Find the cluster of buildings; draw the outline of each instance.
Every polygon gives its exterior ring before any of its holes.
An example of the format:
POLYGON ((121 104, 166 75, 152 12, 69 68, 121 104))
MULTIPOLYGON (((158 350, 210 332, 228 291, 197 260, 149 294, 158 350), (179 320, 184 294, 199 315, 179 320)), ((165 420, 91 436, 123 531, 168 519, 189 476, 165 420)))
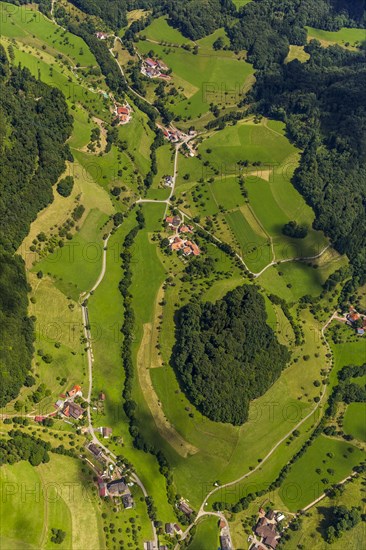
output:
POLYGON ((67 392, 66 395, 61 395, 61 399, 58 400, 55 405, 58 410, 63 415, 68 418, 73 418, 74 420, 78 420, 82 417, 85 412, 83 408, 74 401, 76 397, 82 397, 82 393, 80 385, 74 385, 72 389, 67 392))
POLYGON ((194 157, 195 155, 195 151, 191 144, 190 145, 189 139, 193 138, 197 133, 193 130, 189 131, 188 135, 176 128, 171 125, 168 127, 162 126, 164 125, 157 124, 166 139, 172 143, 176 144, 177 143, 184 142, 183 147, 185 150, 185 156, 189 156, 194 157))
POLYGON ((113 498, 117 497, 121 497, 123 505, 125 509, 131 509, 134 505, 133 498, 129 487, 124 478, 110 480, 100 477, 99 479, 98 477, 99 496, 103 498, 109 497, 113 498))
POLYGON ((169 68, 164 62, 159 59, 155 60, 151 58, 147 58, 142 60, 141 71, 144 75, 150 78, 160 78, 168 81, 172 78, 167 74, 166 74, 169 68))
POLYGON ((360 314, 352 307, 354 306, 350 306, 349 311, 346 316, 346 324, 347 324, 353 328, 355 328, 356 332, 359 336, 363 336, 365 334, 366 326, 366 316, 360 314))
POLYGON ((275 550, 280 538, 280 534, 278 530, 278 524, 285 519, 284 514, 272 510, 268 510, 267 513, 260 507, 258 521, 254 530, 255 534, 259 541, 255 541, 251 547, 251 550, 267 548, 270 549, 275 550))
POLYGON ((164 137, 173 143, 177 143, 181 141, 185 138, 188 137, 184 133, 177 129, 171 126, 167 127, 157 124, 157 125, 163 133, 164 137))
POLYGON ((131 116, 132 110, 129 104, 125 102, 124 106, 117 103, 115 103, 113 112, 119 124, 123 125, 129 123, 131 119, 131 116))
POLYGON ((189 225, 185 225, 177 214, 176 216, 167 216, 165 219, 165 223, 168 229, 175 232, 175 234, 169 238, 170 247, 172 251, 181 251, 184 256, 192 255, 197 256, 200 254, 200 250, 196 243, 189 239, 185 238, 186 234, 193 233, 193 227, 189 225))

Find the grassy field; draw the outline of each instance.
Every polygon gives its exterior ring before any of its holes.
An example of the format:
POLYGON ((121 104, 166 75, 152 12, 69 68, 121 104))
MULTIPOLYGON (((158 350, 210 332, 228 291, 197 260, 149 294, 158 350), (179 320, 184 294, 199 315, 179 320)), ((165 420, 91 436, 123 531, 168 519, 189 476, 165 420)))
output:
POLYGON ((104 232, 103 225, 107 218, 105 214, 101 213, 99 209, 92 209, 89 213, 81 229, 63 248, 59 248, 54 252, 38 263, 33 269, 35 271, 41 270, 54 278, 56 286, 66 294, 77 300, 80 294, 90 289, 97 278, 101 269, 102 261, 103 245, 102 236, 104 232))
POLYGON ((279 490, 280 497, 285 505, 289 510, 294 512, 310 503, 321 495, 327 488, 343 479, 352 472, 352 467, 359 463, 363 457, 363 452, 351 444, 341 440, 333 439, 321 435, 312 443, 306 452, 293 466, 283 485, 279 490), (322 471, 319 473, 315 472, 318 467, 322 471))
POLYGON ((351 435, 355 438, 361 441, 366 441, 366 403, 352 403, 347 406, 343 424, 345 433, 351 435))
POLYGON ((366 34, 365 29, 357 28, 342 28, 338 31, 332 32, 314 28, 310 27, 306 27, 308 35, 308 40, 315 39, 319 40, 323 45, 337 44, 341 46, 348 47, 354 47, 359 46, 366 41, 366 34))
POLYGON ((96 494, 86 482, 81 471, 79 462, 74 459, 57 455, 52 455, 51 461, 34 469, 28 462, 21 462, 12 466, 6 465, 1 468, 2 502, 8 504, 1 507, 2 541, 2 547, 12 550, 18 550, 22 549, 31 550, 38 548, 47 549, 58 548, 65 550, 87 547, 96 550, 100 550, 105 547, 104 536, 98 510, 96 494), (52 527, 66 531, 66 537, 62 545, 56 545, 50 541, 52 527))
POLYGON ((304 46, 289 45, 289 52, 285 60, 285 63, 288 63, 296 59, 303 63, 307 61, 310 57, 308 53, 304 51, 304 46))
POLYGON ((78 63, 82 66, 96 66, 97 62, 86 44, 81 38, 63 30, 52 22, 41 13, 28 5, 22 6, 16 6, 2 2, 0 4, 1 28, 2 34, 11 38, 19 39, 25 44, 38 48, 42 43, 46 44, 46 51, 54 55, 59 52, 68 60, 74 64, 78 63))
POLYGON ((179 45, 186 44, 192 44, 191 40, 183 36, 180 32, 169 25, 165 17, 160 17, 153 20, 153 22, 140 33, 148 39, 154 41, 175 44, 179 45))
POLYGON ((293 186, 291 180, 293 172, 298 162, 298 153, 285 136, 285 128, 281 122, 265 119, 259 124, 254 124, 251 118, 217 132, 213 132, 200 144, 198 149, 203 159, 184 159, 180 164, 178 179, 177 194, 186 201, 183 207, 193 216, 211 216, 221 211, 229 211, 225 216, 232 233, 232 244, 241 249, 250 268, 257 272, 273 259, 279 260, 289 258, 315 256, 328 244, 322 233, 315 231, 311 228, 314 217, 313 212, 293 186), (294 219, 299 223, 307 225, 309 231, 307 237, 301 240, 287 238, 282 233, 282 228, 285 223, 294 219), (245 186, 248 192, 250 209, 244 202, 237 178, 241 172, 245 179, 245 186), (262 163, 259 167, 250 166, 239 170, 238 163, 245 161, 252 163, 262 163), (268 242, 271 237, 275 259, 268 247, 268 242), (184 173, 188 175, 185 183, 183 177, 184 173))
POLYGON ((147 193, 147 198, 157 198, 162 200, 167 198, 170 192, 170 188, 164 186, 164 176, 173 176, 174 168, 174 150, 172 150, 170 144, 166 144, 158 148, 156 152, 158 172, 154 177, 153 182, 151 187, 147 193))
POLYGON ((213 550, 219 547, 219 540, 218 517, 206 517, 199 521, 196 532, 190 544, 188 545, 187 550, 213 550))
POLYGON ((253 70, 252 66, 230 52, 209 50, 206 46, 196 55, 181 48, 167 47, 147 41, 140 41, 137 47, 142 54, 146 54, 151 50, 172 69, 172 82, 180 93, 173 105, 169 105, 169 109, 184 120, 189 120, 200 116, 208 112, 210 103, 215 103, 221 108, 226 108, 235 105, 242 94, 252 81, 253 70))

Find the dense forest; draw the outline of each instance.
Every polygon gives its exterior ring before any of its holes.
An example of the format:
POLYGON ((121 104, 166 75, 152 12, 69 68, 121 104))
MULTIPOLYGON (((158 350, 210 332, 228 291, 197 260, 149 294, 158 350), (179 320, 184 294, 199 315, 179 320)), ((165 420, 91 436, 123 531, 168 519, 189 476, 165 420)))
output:
POLYGON ((289 354, 286 348, 279 344, 272 330, 266 323, 265 301, 254 286, 244 285, 230 292, 222 299, 214 303, 190 303, 179 310, 176 329, 176 343, 172 355, 172 361, 183 387, 189 398, 200 411, 210 419, 239 425, 247 420, 250 401, 262 395, 277 379, 289 358, 289 354))
POLYGON ((304 151, 294 177, 294 184, 313 208, 316 215, 314 227, 322 230, 330 237, 335 248, 341 253, 347 253, 354 267, 355 284, 363 284, 366 280, 366 233, 364 229, 366 220, 366 51, 351 52, 336 46, 323 49, 318 42, 312 41, 305 49, 311 56, 306 64, 295 60, 290 64, 275 65, 259 73, 250 100, 257 101, 257 107, 262 113, 286 121, 289 137, 304 151))
POLYGON ((28 70, 23 68, 9 68, 4 49, 0 45, 0 154, 2 160, 0 166, 0 338, 2 344, 0 355, 0 406, 4 405, 18 394, 31 363, 33 333, 32 322, 27 316, 27 298, 28 286, 26 280, 23 260, 14 253, 28 232, 30 223, 34 220, 39 211, 52 201, 52 187, 65 168, 65 160, 71 156, 65 142, 72 130, 72 123, 63 94, 59 90, 52 88, 33 78, 28 70))

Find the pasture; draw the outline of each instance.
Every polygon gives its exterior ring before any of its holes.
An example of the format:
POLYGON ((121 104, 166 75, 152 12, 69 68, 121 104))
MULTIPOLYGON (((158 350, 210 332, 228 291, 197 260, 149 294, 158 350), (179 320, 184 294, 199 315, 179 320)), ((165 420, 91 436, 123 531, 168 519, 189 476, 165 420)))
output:
POLYGON ((283 485, 279 490, 279 494, 284 504, 290 511, 295 512, 310 503, 324 493, 327 488, 343 479, 352 472, 352 467, 360 463, 363 457, 363 452, 351 444, 344 441, 335 439, 320 435, 308 448, 304 455, 293 465, 283 485))
POLYGON ((285 63, 288 63, 296 59, 301 62, 304 63, 310 58, 310 55, 306 52, 304 50, 304 46, 289 45, 289 52, 285 60, 285 63))
POLYGON ((192 540, 188 546, 186 550, 212 550, 218 548, 219 544, 219 537, 218 518, 209 516, 203 518, 198 522, 197 526, 196 531, 192 540))
POLYGON ((332 31, 327 31, 310 27, 306 27, 308 35, 308 41, 315 39, 319 40, 323 46, 337 44, 343 47, 349 47, 354 48, 359 46, 366 41, 366 36, 365 29, 359 28, 342 28, 338 31, 330 32, 332 31))
POLYGON ((29 550, 36 548, 45 549, 59 548, 65 550, 87 546, 93 550, 100 550, 105 545, 95 488, 90 485, 81 470, 80 463, 74 459, 58 455, 51 455, 50 462, 34 468, 27 462, 22 462, 12 465, 4 465, 0 470, 3 507, 1 505, 2 546, 12 550, 18 550, 22 548, 29 550), (50 541, 52 527, 66 531, 66 537, 61 545, 56 545, 50 541))
POLYGON ((343 423, 345 433, 351 435, 356 439, 362 441, 366 441, 366 403, 350 403, 347 407, 343 423))
MULTIPOLYGON (((19 62, 23 66, 28 68, 34 77, 39 78, 47 84, 58 88, 64 93, 66 100, 71 107, 74 104, 80 104, 92 114, 107 120, 111 117, 105 101, 100 94, 91 92, 84 79, 77 79, 74 73, 57 58, 46 51, 22 44, 19 40, 12 44, 14 53, 14 64, 18 66, 19 62)), ((6 49, 10 43, 9 38, 3 37, 0 41, 6 49)))
POLYGON ((34 272, 40 270, 44 273, 48 274, 54 278, 56 286, 62 290, 66 295, 70 295, 77 302, 79 294, 88 290, 92 287, 98 276, 101 269, 103 250, 103 243, 102 236, 104 232, 102 227, 108 217, 97 209, 92 209, 87 216, 83 225, 79 232, 75 234, 71 240, 66 242, 63 248, 57 248, 54 253, 50 254, 38 263, 33 269, 34 272))
POLYGON ((28 5, 18 6, 1 1, 0 6, 1 27, 2 35, 12 38, 19 39, 22 43, 39 48, 44 44, 46 45, 45 51, 55 56, 57 53, 61 53, 66 59, 74 64, 78 63, 82 66, 97 66, 96 60, 86 44, 81 38, 66 31, 57 26, 41 13, 28 5))
POLYGON ((253 69, 251 65, 239 59, 233 54, 229 55, 225 52, 204 49, 196 55, 181 48, 164 46, 147 41, 140 41, 137 47, 142 54, 146 54, 151 50, 172 69, 172 82, 180 93, 169 108, 175 115, 180 115, 183 120, 191 120, 208 112, 210 103, 214 103, 223 109, 236 105, 239 98, 252 81, 253 69))
POLYGON ((139 33, 150 41, 180 45, 187 44, 193 44, 191 40, 183 36, 180 31, 174 28, 168 24, 166 17, 162 16, 153 20, 151 24, 139 33))

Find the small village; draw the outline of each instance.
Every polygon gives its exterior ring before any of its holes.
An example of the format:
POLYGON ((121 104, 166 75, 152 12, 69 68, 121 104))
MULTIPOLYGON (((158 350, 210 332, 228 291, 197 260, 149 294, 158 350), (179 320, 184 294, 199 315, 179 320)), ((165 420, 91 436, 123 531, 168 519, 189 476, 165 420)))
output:
POLYGON ((169 237, 169 246, 171 250, 177 252, 182 255, 187 257, 191 255, 196 256, 200 255, 201 251, 195 242, 188 238, 186 238, 189 234, 193 234, 193 226, 185 224, 182 220, 179 215, 167 216, 165 219, 165 224, 168 230, 175 233, 169 237))
POLYGON ((159 78, 168 81, 172 78, 166 73, 169 71, 169 67, 165 63, 159 59, 155 60, 151 58, 147 58, 142 60, 141 69, 141 73, 149 78, 159 78))

